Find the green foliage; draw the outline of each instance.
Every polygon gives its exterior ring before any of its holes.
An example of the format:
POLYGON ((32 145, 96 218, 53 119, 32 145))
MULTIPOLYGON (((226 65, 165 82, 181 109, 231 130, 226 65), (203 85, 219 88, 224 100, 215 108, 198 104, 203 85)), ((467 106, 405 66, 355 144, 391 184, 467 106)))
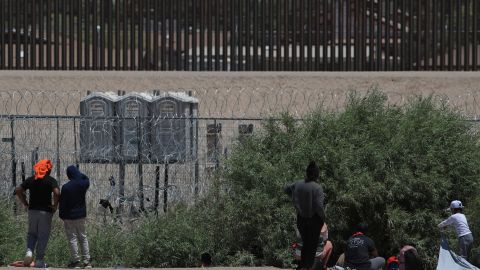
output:
POLYGON ((291 203, 285 203, 282 187, 287 183, 303 178, 306 165, 311 160, 317 161, 321 169, 321 181, 325 188, 327 221, 334 244, 341 244, 350 234, 354 225, 363 220, 370 224, 370 234, 375 241, 381 254, 385 256, 397 253, 400 246, 406 242, 415 242, 430 266, 434 264, 438 250, 439 233, 436 227, 443 217, 443 210, 451 199, 461 199, 468 205, 472 202, 479 189, 478 183, 480 155, 477 135, 471 132, 471 125, 440 101, 435 101, 433 97, 414 97, 404 107, 387 106, 385 94, 374 90, 364 96, 351 93, 345 111, 340 113, 328 113, 320 110, 310 115, 302 122, 296 122, 289 115, 284 115, 282 121, 268 121, 265 125, 265 131, 251 138, 237 147, 227 162, 224 176, 231 185, 230 198, 234 198, 239 211, 233 212, 234 219, 245 221, 246 227, 237 228, 236 233, 243 236, 243 241, 259 243, 263 249, 260 253, 267 264, 285 264, 289 259, 282 252, 292 238, 294 215, 291 203))
MULTIPOLYGON (((127 229, 118 225, 89 224, 88 233, 94 265, 99 266, 124 265, 138 267, 185 267, 198 266, 201 252, 212 253, 213 265, 268 265, 288 267, 292 259, 288 248, 295 237, 295 215, 291 200, 283 192, 284 185, 303 178, 308 161, 315 160, 321 169, 320 181, 324 187, 326 211, 330 237, 338 249, 351 234, 354 225, 361 221, 369 223, 371 236, 376 243, 381 255, 386 256, 397 254, 399 248, 406 242, 414 242, 431 270, 435 266, 440 234, 436 226, 448 214, 443 211, 451 199, 461 199, 467 207, 466 212, 474 232, 480 231, 480 200, 475 197, 479 190, 480 151, 479 137, 468 122, 443 103, 431 97, 414 97, 403 107, 387 105, 386 95, 374 90, 363 96, 351 92, 344 112, 332 113, 319 110, 299 121, 287 114, 282 115, 280 120, 266 120, 262 131, 241 140, 224 163, 209 194, 192 206, 178 206, 159 218, 147 217, 127 229)), ((25 221, 19 221, 8 212, 9 206, 0 208, 0 261, 4 264, 22 257, 24 249, 25 231, 25 221)), ((47 253, 47 260, 54 266, 65 266, 69 258, 67 244, 61 223, 56 219, 47 253)))

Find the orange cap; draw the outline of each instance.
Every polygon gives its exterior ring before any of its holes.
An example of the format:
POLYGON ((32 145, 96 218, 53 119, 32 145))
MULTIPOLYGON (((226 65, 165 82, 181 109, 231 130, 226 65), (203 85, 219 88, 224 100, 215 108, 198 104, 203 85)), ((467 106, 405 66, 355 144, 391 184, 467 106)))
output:
POLYGON ((51 161, 47 159, 43 159, 36 163, 33 168, 34 168, 35 173, 34 178, 35 180, 42 179, 45 177, 45 176, 51 169, 53 167, 51 161))

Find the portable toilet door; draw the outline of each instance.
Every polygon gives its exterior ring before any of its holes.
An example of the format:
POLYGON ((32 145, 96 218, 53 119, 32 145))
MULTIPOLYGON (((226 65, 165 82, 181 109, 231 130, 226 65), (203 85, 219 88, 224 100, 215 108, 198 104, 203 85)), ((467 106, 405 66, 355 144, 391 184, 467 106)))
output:
POLYGON ((193 104, 196 112, 197 103, 196 99, 188 96, 184 93, 169 92, 161 94, 159 97, 154 97, 152 104, 152 111, 154 119, 152 122, 152 148, 151 156, 156 162, 161 163, 165 162, 169 163, 173 163, 177 162, 181 163, 185 162, 188 148, 189 150, 190 132, 191 132, 188 118, 190 114, 189 111, 193 104))
POLYGON ((136 162, 139 158, 139 149, 142 151, 141 156, 143 162, 149 162, 150 140, 149 107, 151 100, 151 95, 144 93, 129 93, 121 98, 117 103, 117 113, 119 117, 119 138, 118 145, 120 156, 118 157, 126 162, 136 162), (141 142, 141 148, 139 148, 139 142, 141 142))
POLYGON ((115 103, 119 97, 116 94, 108 92, 108 93, 95 92, 82 99, 80 103, 80 113, 82 117, 80 121, 80 158, 81 162, 91 162, 95 163, 114 162, 115 156, 115 143, 116 131, 115 126, 116 122, 113 116, 115 115, 115 103))

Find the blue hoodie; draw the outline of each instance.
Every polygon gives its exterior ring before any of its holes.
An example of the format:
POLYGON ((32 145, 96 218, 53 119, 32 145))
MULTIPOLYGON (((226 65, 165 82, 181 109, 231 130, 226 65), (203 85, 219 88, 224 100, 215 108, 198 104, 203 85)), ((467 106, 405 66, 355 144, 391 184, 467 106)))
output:
POLYGON ((59 215, 61 219, 73 220, 77 219, 86 218, 86 193, 89 187, 90 183, 88 177, 81 173, 75 166, 72 165, 67 168, 67 177, 71 180, 62 186, 60 199, 59 204, 59 215))

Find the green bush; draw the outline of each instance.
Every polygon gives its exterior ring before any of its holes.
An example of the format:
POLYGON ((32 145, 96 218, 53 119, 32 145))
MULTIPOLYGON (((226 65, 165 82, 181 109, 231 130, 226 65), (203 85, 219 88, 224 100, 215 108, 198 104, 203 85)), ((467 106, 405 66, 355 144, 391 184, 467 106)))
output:
POLYGON ((284 115, 282 121, 268 121, 265 125, 265 131, 250 138, 237 147, 227 161, 224 175, 226 184, 230 185, 229 200, 235 201, 236 211, 230 211, 231 219, 243 221, 233 231, 242 238, 243 248, 262 258, 266 264, 285 265, 289 259, 284 251, 293 237, 294 212, 291 203, 286 203, 282 188, 286 183, 303 178, 306 165, 311 160, 317 161, 321 169, 321 179, 326 195, 326 213, 331 237, 339 247, 351 233, 354 225, 361 221, 370 223, 370 234, 376 242, 381 255, 388 256, 395 254, 404 242, 415 242, 431 268, 435 264, 438 251, 439 233, 436 226, 441 220, 450 199, 461 199, 468 206, 473 200, 479 189, 480 153, 478 135, 472 131, 471 124, 440 101, 435 101, 433 97, 418 97, 411 99, 404 107, 388 106, 385 94, 374 90, 364 96, 350 94, 344 113, 330 113, 320 110, 307 117, 302 122, 296 121, 290 116, 284 115), (258 243, 262 250, 253 252, 246 243, 258 243))

